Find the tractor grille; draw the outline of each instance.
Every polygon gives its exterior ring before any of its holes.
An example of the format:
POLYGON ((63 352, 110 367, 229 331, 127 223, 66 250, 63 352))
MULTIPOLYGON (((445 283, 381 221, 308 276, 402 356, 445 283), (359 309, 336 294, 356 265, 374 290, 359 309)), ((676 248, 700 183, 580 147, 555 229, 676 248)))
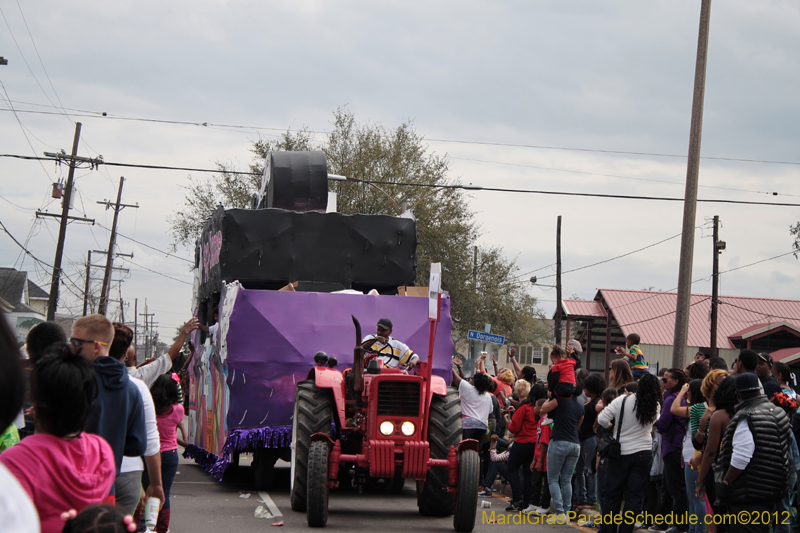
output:
POLYGON ((402 382, 386 381, 381 381, 378 385, 378 403, 377 414, 380 416, 395 416, 414 417, 419 415, 420 389, 420 383, 406 381, 402 382))

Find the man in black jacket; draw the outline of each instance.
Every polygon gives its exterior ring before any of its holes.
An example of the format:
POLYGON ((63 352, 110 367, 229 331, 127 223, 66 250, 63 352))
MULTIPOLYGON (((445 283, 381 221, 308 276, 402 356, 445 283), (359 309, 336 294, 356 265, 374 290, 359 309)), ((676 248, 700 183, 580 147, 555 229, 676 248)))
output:
POLYGON ((781 392, 780 386, 772 372, 773 360, 769 354, 765 353, 758 353, 758 361, 755 372, 758 376, 768 400, 771 400, 774 394, 781 392))
POLYGON ((788 452, 790 426, 788 418, 783 410, 770 403, 762 392, 758 377, 750 372, 735 376, 735 387, 740 401, 724 435, 718 459, 714 466, 717 496, 722 504, 727 507, 731 519, 729 532, 734 533, 768 533, 769 521, 760 518, 764 511, 771 512, 787 490, 789 465, 788 452))

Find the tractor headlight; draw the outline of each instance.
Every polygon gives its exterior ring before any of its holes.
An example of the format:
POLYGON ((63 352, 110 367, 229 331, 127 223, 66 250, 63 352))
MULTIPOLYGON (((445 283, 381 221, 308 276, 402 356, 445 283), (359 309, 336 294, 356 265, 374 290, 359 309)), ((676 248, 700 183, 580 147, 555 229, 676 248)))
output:
POLYGON ((382 421, 379 427, 380 433, 385 436, 389 436, 393 434, 394 430, 394 423, 390 421, 382 421))
POLYGON ((406 421, 402 423, 401 427, 401 431, 403 435, 407 436, 411 436, 415 433, 416 429, 414 423, 410 422, 411 421, 406 421))

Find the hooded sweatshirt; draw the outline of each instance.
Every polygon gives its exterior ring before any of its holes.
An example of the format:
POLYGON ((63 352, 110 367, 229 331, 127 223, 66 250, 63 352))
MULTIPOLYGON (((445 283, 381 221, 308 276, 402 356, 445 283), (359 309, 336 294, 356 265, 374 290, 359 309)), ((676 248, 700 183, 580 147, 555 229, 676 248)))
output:
POLYGON ((59 533, 65 525, 60 516, 64 512, 73 509, 79 512, 89 505, 101 503, 109 493, 115 478, 114 456, 110 446, 99 436, 83 433, 73 439, 63 439, 49 434, 36 434, 24 439, 19 443, 0 454, 0 461, 16 478, 32 500, 38 512, 42 533, 59 533))
POLYGON ((115 456, 116 473, 119 474, 123 456, 140 457, 146 452, 147 440, 143 402, 139 390, 129 378, 128 373, 123 363, 107 356, 103 356, 96 359, 92 364, 95 373, 98 389, 98 395, 92 407, 92 411, 86 424, 85 431, 102 436, 111 447, 115 456))

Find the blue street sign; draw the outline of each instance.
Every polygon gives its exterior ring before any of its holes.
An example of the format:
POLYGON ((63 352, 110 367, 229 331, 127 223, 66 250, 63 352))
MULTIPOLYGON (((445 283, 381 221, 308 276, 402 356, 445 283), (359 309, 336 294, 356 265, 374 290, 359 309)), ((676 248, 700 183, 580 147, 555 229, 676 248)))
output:
POLYGON ((503 345, 505 341, 505 337, 500 335, 494 335, 474 330, 468 330, 468 338, 474 340, 490 343, 503 345))

